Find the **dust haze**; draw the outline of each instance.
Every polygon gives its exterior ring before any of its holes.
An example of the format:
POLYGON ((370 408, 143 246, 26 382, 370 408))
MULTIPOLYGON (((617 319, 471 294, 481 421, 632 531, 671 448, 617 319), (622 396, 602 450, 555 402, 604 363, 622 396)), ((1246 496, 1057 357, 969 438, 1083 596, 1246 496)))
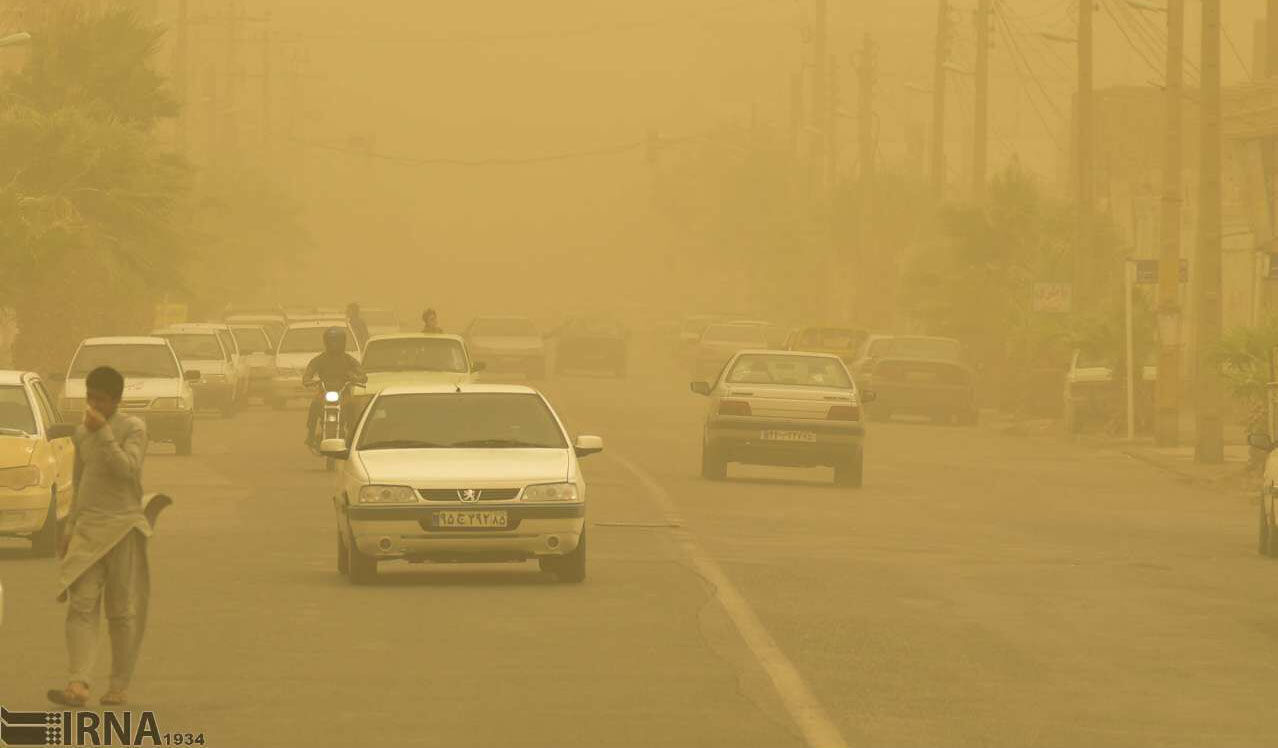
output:
POLYGON ((1278 193, 1278 2, 1266 0, 566 0, 465 2, 294 0, 0 0, 0 745, 119 744, 592 746, 1266 745, 1275 733, 1267 696, 1278 681, 1271 588, 1278 550, 1278 193))

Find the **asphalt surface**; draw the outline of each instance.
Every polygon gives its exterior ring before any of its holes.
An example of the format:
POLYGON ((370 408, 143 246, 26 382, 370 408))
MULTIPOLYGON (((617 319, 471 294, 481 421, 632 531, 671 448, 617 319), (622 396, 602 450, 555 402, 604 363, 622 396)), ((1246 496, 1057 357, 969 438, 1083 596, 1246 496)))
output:
MULTIPOLYGON (((697 474, 702 407, 673 359, 655 347, 644 352, 628 378, 554 377, 541 384, 574 432, 603 435, 608 450, 583 462, 589 481, 589 579, 582 585, 556 585, 529 564, 468 566, 391 564, 374 587, 352 587, 336 570, 331 478, 300 444, 304 411, 253 407, 232 419, 200 417, 193 457, 180 458, 164 445, 151 448, 146 485, 176 497, 152 544, 153 604, 131 708, 154 710, 164 732, 203 732, 210 746, 312 745, 587 746, 997 745, 1016 746, 1272 745, 1278 728, 1272 701, 1278 682, 1278 566, 1255 554, 1255 506, 1247 497, 1194 487, 1119 453, 1075 445, 1054 437, 1012 437, 987 427, 963 428, 906 422, 871 425, 863 490, 835 488, 829 471, 731 467, 729 482, 705 482, 697 474)), ((43 691, 64 682, 63 607, 55 603, 55 562, 28 556, 23 542, 0 542, 6 610, 0 633, 0 703, 10 709, 44 709, 43 691)))

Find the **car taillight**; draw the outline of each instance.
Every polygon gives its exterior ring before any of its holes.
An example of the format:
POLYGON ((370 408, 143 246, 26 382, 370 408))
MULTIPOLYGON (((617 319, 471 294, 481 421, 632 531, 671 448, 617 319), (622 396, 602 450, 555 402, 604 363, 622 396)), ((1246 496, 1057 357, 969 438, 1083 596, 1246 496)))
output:
POLYGON ((719 415, 728 416, 751 416, 751 409, 748 402, 735 400, 725 400, 720 403, 718 411, 719 415))
POLYGON ((827 416, 827 420, 845 420, 854 421, 860 419, 860 408, 856 405, 836 405, 830 407, 827 416))

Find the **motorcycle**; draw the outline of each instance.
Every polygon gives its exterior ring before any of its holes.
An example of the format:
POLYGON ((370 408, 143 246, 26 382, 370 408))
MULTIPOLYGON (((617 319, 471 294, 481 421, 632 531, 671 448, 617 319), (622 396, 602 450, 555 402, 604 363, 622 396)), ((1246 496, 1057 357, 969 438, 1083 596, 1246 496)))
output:
POLYGON ((345 419, 347 405, 351 397, 350 388, 353 382, 347 381, 337 388, 320 381, 314 384, 322 394, 322 408, 320 417, 317 422, 310 447, 313 454, 325 458, 325 470, 331 472, 335 470, 336 462, 333 457, 325 456, 320 450, 325 440, 347 438, 347 429, 345 419))

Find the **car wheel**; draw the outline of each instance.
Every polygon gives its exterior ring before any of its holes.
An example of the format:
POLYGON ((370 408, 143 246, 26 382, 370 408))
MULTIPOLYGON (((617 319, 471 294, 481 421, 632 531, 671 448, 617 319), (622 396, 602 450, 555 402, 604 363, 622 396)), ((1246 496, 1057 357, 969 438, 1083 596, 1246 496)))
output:
POLYGON ((378 568, 378 559, 368 556, 359 551, 355 544, 347 545, 347 574, 352 584, 359 585, 371 584, 377 578, 378 568))
POLYGON ((193 425, 185 435, 177 438, 174 443, 178 455, 187 456, 192 455, 193 433, 193 425))
POLYGON ((863 486, 863 450, 859 447, 852 455, 834 467, 834 481, 836 485, 859 488, 863 486))
POLYGON ((571 553, 557 557, 548 557, 539 559, 539 565, 542 571, 553 574, 560 583, 582 583, 586 577, 586 536, 584 530, 576 548, 571 553))
POLYGON ((727 461, 720 451, 707 445, 703 445, 701 474, 703 478, 710 480, 724 480, 726 477, 727 465, 727 461))
POLYGON ((347 575, 349 572, 349 560, 346 546, 339 530, 336 537, 337 543, 337 570, 342 575, 347 575))
POLYGON ((61 527, 57 517, 57 508, 56 490, 52 494, 45 522, 40 531, 31 538, 33 555, 40 557, 49 557, 54 556, 57 550, 61 533, 61 527))

